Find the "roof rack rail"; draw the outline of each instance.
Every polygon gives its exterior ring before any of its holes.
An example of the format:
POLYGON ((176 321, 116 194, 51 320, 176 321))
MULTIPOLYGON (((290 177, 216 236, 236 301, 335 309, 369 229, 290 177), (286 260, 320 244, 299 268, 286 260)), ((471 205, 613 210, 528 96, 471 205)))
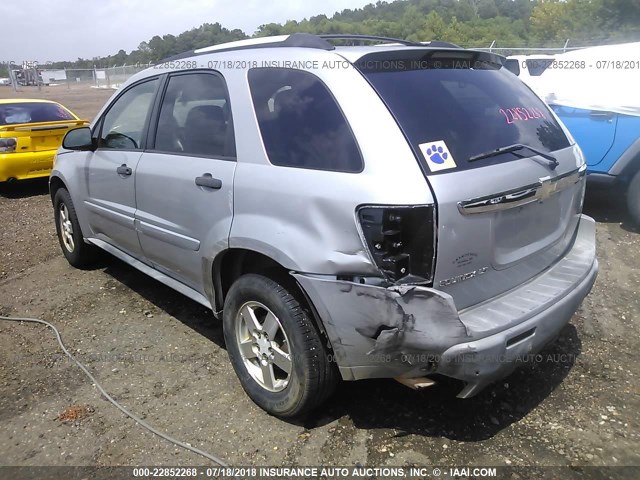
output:
POLYGON ((435 41, 429 42, 417 42, 381 36, 338 34, 325 34, 317 35, 306 33, 293 33, 293 34, 268 37, 253 38, 209 46, 186 52, 163 59, 160 64, 190 57, 220 52, 262 48, 281 47, 295 47, 312 48, 326 50, 333 50, 337 47, 328 41, 333 40, 376 41, 388 43, 397 43, 406 46, 452 48, 461 48, 451 43, 435 41))
POLYGON ((293 34, 268 37, 261 37, 223 43, 201 48, 175 55, 161 61, 160 63, 177 60, 190 57, 213 53, 249 49, 280 47, 298 47, 313 48, 325 50, 334 50, 335 46, 323 39, 319 36, 307 33, 293 33, 293 34))
POLYGON ((450 42, 440 41, 431 41, 429 42, 424 42, 422 45, 429 47, 442 48, 451 48, 462 49, 464 48, 456 44, 450 42))
POLYGON ((369 41, 379 41, 387 43, 399 43, 406 46, 426 46, 422 43, 405 40, 382 36, 367 35, 345 34, 321 34, 317 37, 319 37, 325 40, 346 40, 369 41))
POLYGON ((428 47, 445 48, 463 48, 455 44, 448 42, 441 41, 419 42, 412 41, 382 36, 367 35, 333 34, 320 34, 319 37, 325 40, 341 40, 378 41, 388 43, 398 43, 404 46, 428 47))

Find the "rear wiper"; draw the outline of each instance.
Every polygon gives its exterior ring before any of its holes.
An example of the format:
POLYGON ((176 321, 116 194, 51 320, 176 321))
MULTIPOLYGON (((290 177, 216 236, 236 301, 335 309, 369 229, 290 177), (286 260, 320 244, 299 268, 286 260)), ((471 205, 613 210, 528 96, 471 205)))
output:
POLYGON ((502 147, 495 150, 475 155, 469 158, 468 162, 472 162, 506 153, 512 153, 521 158, 529 158, 525 156, 515 153, 521 150, 528 150, 550 162, 549 166, 553 171, 559 164, 556 158, 551 155, 524 144, 514 144, 508 146, 502 147))

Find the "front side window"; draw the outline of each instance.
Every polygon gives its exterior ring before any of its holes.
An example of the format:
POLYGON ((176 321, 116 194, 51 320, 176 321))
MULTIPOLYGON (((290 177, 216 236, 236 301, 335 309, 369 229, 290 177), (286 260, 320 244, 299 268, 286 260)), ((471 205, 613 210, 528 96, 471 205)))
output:
POLYGON ((140 149, 147 118, 153 102, 154 96, 158 83, 158 78, 138 85, 131 88, 118 98, 105 115, 99 140, 98 148, 119 149, 140 149))
POLYGON ((363 167, 361 155, 352 132, 335 100, 325 86, 316 76, 304 71, 279 68, 260 68, 249 71, 248 79, 255 111, 263 141, 269 160, 273 165, 345 172, 360 172, 363 167))
POLYGON ((235 157, 235 144, 231 114, 225 83, 219 75, 208 73, 191 73, 171 76, 163 100, 158 120, 154 149, 162 152, 221 157, 235 157))

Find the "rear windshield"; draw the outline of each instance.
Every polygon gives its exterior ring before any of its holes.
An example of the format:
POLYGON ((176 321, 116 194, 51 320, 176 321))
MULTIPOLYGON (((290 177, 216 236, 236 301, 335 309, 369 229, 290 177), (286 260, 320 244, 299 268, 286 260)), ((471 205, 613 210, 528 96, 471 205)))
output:
POLYGON ((431 173, 479 167, 519 159, 523 154, 506 153, 472 162, 470 158, 503 147, 521 143, 547 153, 567 147, 570 143, 560 126, 544 103, 506 69, 496 63, 447 58, 443 56, 432 58, 426 56, 416 62, 416 59, 387 62, 374 61, 359 62, 366 67, 360 69, 389 108, 421 161, 427 165, 431 173))
POLYGON ((0 104, 0 125, 47 122, 71 120, 75 120, 74 116, 63 107, 57 104, 33 102, 27 102, 23 103, 0 104))

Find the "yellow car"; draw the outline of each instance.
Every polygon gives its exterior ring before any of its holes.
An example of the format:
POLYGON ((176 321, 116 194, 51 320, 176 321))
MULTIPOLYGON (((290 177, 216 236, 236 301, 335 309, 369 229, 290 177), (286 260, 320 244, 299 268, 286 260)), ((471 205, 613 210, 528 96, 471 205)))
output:
POLYGON ((30 179, 49 176, 53 163, 54 157, 67 131, 90 123, 82 120, 62 105, 52 101, 29 99, 0 99, 0 182, 30 179))

